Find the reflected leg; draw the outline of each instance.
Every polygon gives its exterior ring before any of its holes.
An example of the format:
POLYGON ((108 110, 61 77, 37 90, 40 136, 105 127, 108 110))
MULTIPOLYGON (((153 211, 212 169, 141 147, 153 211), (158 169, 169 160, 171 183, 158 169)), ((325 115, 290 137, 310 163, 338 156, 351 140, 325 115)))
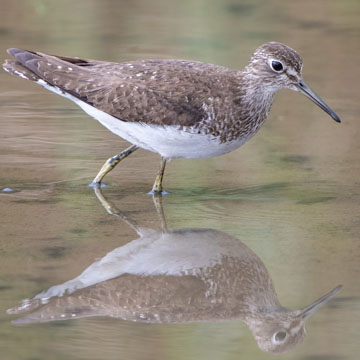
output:
POLYGON ((128 156, 138 148, 136 145, 131 146, 120 153, 108 159, 102 167, 99 172, 90 185, 93 185, 100 184, 105 175, 111 171, 119 162, 128 156))
POLYGON ((163 209, 162 200, 162 196, 158 196, 155 194, 154 193, 152 197, 158 215, 161 223, 161 227, 163 232, 167 232, 167 227, 164 210, 163 209))
POLYGON ((125 211, 121 212, 118 208, 105 198, 105 197, 102 192, 101 185, 102 184, 95 184, 93 187, 96 196, 100 202, 107 212, 111 215, 117 216, 131 227, 139 234, 141 234, 141 230, 138 226, 135 220, 130 219, 129 217, 125 215, 125 211))
POLYGON ((151 193, 154 195, 161 195, 163 191, 162 184, 163 177, 167 160, 166 159, 162 157, 161 160, 161 165, 155 180, 151 193))

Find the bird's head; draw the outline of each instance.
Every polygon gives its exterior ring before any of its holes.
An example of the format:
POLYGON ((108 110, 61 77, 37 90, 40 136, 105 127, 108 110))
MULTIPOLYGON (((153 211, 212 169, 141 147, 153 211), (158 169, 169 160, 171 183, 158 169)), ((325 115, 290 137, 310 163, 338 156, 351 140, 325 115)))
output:
POLYGON ((273 353, 282 353, 290 350, 303 341, 306 334, 305 325, 306 320, 331 299, 341 290, 342 286, 340 285, 310 305, 301 310, 290 311, 284 308, 277 309, 276 311, 268 311, 262 314, 252 317, 246 321, 260 349, 266 352, 273 353))
POLYGON ((245 69, 246 78, 260 85, 266 91, 275 92, 281 89, 290 89, 295 91, 299 91, 311 100, 332 117, 337 122, 341 122, 339 117, 335 113, 304 81, 302 77, 302 69, 303 63, 299 54, 291 48, 281 43, 275 42, 269 42, 262 45, 256 49, 245 69))

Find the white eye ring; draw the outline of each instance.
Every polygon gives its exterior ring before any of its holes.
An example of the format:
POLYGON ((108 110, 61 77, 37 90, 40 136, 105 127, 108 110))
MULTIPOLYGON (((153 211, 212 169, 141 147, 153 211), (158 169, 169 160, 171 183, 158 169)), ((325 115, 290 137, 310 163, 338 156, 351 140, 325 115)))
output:
POLYGON ((284 343, 287 338, 287 332, 285 330, 281 330, 273 334, 272 339, 272 343, 277 345, 280 344, 284 343))
POLYGON ((269 62, 270 67, 273 71, 277 73, 281 73, 285 71, 285 67, 283 63, 281 61, 274 59, 270 59, 269 62))

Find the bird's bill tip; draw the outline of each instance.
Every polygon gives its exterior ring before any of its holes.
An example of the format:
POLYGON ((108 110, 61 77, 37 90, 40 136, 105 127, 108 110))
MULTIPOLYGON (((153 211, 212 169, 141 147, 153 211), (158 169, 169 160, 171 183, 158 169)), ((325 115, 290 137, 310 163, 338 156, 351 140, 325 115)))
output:
POLYGON ((323 110, 331 116, 333 120, 334 120, 339 123, 341 123, 341 120, 337 114, 321 99, 319 95, 318 95, 302 80, 301 79, 298 83, 294 83, 298 90, 307 97, 311 100, 323 110))
POLYGON ((343 286, 342 285, 338 285, 338 286, 320 298, 310 305, 306 307, 302 310, 300 311, 299 316, 304 319, 305 319, 312 315, 317 310, 324 305, 330 300, 341 290, 343 286))

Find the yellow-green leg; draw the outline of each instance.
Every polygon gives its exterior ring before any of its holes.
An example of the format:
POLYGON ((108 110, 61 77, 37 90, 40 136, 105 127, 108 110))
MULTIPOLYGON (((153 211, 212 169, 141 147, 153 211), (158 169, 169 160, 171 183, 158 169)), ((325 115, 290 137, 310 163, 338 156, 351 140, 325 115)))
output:
POLYGON ((105 175, 111 171, 119 162, 128 156, 138 148, 136 145, 131 146, 120 153, 108 159, 102 167, 99 172, 90 185, 93 185, 100 184, 105 175))
POLYGON ((152 190, 152 194, 157 195, 161 195, 163 191, 162 184, 163 177, 167 160, 166 159, 162 157, 161 160, 161 165, 155 180, 152 190))

